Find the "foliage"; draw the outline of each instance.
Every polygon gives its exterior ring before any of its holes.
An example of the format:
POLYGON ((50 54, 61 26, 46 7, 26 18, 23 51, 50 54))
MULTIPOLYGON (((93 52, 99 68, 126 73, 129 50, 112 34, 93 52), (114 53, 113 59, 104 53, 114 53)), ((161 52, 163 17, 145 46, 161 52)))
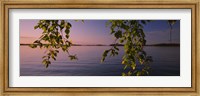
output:
POLYGON ((51 60, 56 60, 57 55, 59 52, 60 47, 62 50, 63 51, 67 53, 70 60, 75 60, 77 59, 76 55, 74 55, 70 54, 68 50, 71 46, 73 44, 69 41, 69 37, 70 29, 72 26, 70 23, 64 20, 40 20, 36 26, 35 25, 34 29, 41 29, 43 30, 42 34, 39 38, 39 39, 33 42, 34 43, 29 46, 32 48, 38 48, 36 47, 44 48, 46 49, 45 53, 46 55, 42 57, 43 59, 42 63, 44 64, 46 68, 51 64, 51 60))
POLYGON ((171 35, 173 27, 174 23, 175 24, 177 20, 168 20, 168 23, 170 27, 170 39, 169 40, 171 44, 171 35))
MULTIPOLYGON (((149 69, 150 71, 149 63, 152 62, 152 57, 147 55, 145 51, 144 50, 144 45, 146 44, 145 35, 143 30, 143 26, 147 24, 151 20, 111 20, 106 24, 111 27, 109 28, 111 29, 110 34, 114 36, 115 40, 110 49, 106 50, 103 52, 101 62, 104 62, 107 56, 114 56, 118 55, 119 50, 118 45, 123 43, 124 47, 124 54, 122 59, 122 63, 124 66, 124 71, 121 76, 129 76, 134 75, 138 76, 143 75, 149 75, 149 69)), ((59 49, 62 49, 62 51, 67 53, 70 60, 76 60, 78 59, 75 53, 74 55, 73 55, 69 53, 69 49, 73 43, 69 41, 70 33, 70 29, 72 26, 68 21, 64 20, 40 20, 36 26, 35 25, 34 29, 42 29, 43 31, 41 37, 30 45, 31 48, 38 48, 36 47, 44 48, 46 49, 45 53, 46 55, 42 57, 43 59, 42 63, 46 66, 46 68, 51 64, 51 60, 56 60, 57 54, 59 53, 59 49)), ((168 20, 168 22, 170 26, 170 42, 171 40, 171 35, 172 27, 176 21, 177 20, 168 20)), ((83 19, 82 22, 84 22, 83 19)))
POLYGON ((124 72, 121 74, 124 76, 128 76, 135 75, 139 76, 140 75, 147 75, 150 73, 148 72, 150 68, 148 63, 152 62, 152 57, 147 55, 143 48, 146 43, 145 36, 143 29, 143 25, 151 21, 147 20, 110 20, 108 23, 109 26, 110 24, 111 34, 116 38, 112 47, 111 49, 105 50, 102 56, 101 62, 103 62, 108 55, 113 56, 118 55, 118 53, 119 49, 117 45, 120 44, 124 44, 124 54, 122 60, 122 64, 124 64, 124 72), (138 63, 140 64, 135 64, 138 63))

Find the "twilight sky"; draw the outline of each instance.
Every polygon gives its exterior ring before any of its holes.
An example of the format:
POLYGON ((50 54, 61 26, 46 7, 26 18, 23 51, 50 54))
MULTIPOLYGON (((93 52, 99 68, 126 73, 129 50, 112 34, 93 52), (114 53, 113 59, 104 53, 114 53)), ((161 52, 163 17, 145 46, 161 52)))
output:
MULTIPOLYGON (((72 27, 70 33, 70 40, 72 40, 72 43, 75 44, 111 44, 115 38, 110 35, 110 28, 108 27, 106 27, 106 20, 85 20, 84 23, 80 22, 76 22, 72 20, 68 21, 72 24, 72 27)), ((166 20, 156 20, 144 25, 144 31, 146 36, 147 44, 167 43, 169 42, 169 35, 170 37, 169 30, 170 28, 166 20)), ((21 19, 20 22, 20 44, 28 44, 33 42, 38 38, 39 38, 42 33, 42 30, 38 29, 34 30, 34 26, 36 25, 39 20, 25 19, 21 19)), ((180 41, 180 21, 178 21, 174 24, 172 34, 172 42, 175 43, 179 43, 180 41)))

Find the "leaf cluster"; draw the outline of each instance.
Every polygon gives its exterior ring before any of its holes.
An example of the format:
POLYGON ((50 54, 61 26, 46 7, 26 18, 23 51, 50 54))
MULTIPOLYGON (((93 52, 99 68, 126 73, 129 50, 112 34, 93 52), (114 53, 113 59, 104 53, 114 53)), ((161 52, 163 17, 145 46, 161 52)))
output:
POLYGON ((72 55, 68 53, 70 52, 68 51, 72 44, 69 40, 70 32, 70 28, 72 27, 71 23, 65 20, 40 20, 34 28, 35 29, 41 29, 43 31, 41 36, 31 44, 30 45, 31 48, 38 48, 36 47, 44 48, 46 49, 45 53, 47 53, 44 57, 43 55, 43 59, 42 63, 46 66, 46 68, 51 64, 51 60, 56 60, 57 54, 58 52, 59 54, 59 49, 63 49, 61 50, 65 52, 69 55, 70 60, 75 60, 77 59, 76 55, 72 55))
MULTIPOLYGON (((124 66, 124 71, 122 74, 122 76, 139 75, 145 75, 147 74, 149 69, 150 69, 148 64, 151 62, 152 62, 152 60, 151 56, 147 56, 147 55, 143 48, 146 43, 145 36, 145 34, 143 30, 143 26, 147 24, 151 20, 111 20, 107 23, 108 27, 110 24, 110 30, 111 28, 110 34, 111 34, 116 38, 115 43, 115 45, 119 44, 117 43, 124 44, 124 55, 122 59, 122 63, 124 66), (139 66, 143 68, 139 70, 139 66), (135 63, 138 62, 138 64, 135 63)), ((103 62, 107 56, 108 52, 109 54, 109 51, 112 56, 118 55, 115 53, 118 46, 113 46, 115 47, 108 50, 105 50, 102 56, 102 60, 101 61, 103 62), (111 51, 114 50, 113 52, 111 51)))

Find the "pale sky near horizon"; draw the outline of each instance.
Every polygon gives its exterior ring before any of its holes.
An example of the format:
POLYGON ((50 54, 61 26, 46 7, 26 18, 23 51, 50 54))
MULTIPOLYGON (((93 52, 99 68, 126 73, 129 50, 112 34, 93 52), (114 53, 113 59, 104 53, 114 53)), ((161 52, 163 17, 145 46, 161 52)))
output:
MULTIPOLYGON (((107 25, 106 24, 107 20, 85 20, 84 23, 80 22, 76 22, 72 20, 69 20, 69 21, 72 25, 72 27, 70 33, 70 41, 71 39, 74 44, 110 44, 112 43, 114 39, 110 33, 110 28, 105 26, 107 25)), ((144 25, 144 31, 146 36, 147 44, 167 43, 169 42, 169 30, 170 28, 166 20, 156 20, 152 22, 151 22, 146 25, 144 25)), ((39 38, 42 33, 42 30, 38 29, 34 30, 34 26, 36 25, 39 20, 29 19, 21 19, 20 22, 20 44, 27 44, 31 43, 37 39, 38 38, 39 38)), ((172 37, 172 43, 180 43, 180 21, 178 21, 174 24, 173 28, 172 37)))

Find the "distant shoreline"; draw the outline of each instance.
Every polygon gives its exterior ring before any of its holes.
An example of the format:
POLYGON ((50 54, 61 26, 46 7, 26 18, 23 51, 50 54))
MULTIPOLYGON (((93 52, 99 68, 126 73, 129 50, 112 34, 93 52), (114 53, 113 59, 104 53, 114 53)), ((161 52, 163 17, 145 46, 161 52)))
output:
MULTIPOLYGON (((180 46, 180 44, 176 43, 162 43, 158 44, 154 44, 144 45, 145 46, 172 46, 170 47, 176 46, 180 46)), ((115 44, 106 45, 100 44, 72 44, 72 46, 114 46, 115 44)), ((20 44, 20 46, 28 46, 31 44, 20 44)), ((122 44, 118 44, 115 46, 125 46, 122 44)))

